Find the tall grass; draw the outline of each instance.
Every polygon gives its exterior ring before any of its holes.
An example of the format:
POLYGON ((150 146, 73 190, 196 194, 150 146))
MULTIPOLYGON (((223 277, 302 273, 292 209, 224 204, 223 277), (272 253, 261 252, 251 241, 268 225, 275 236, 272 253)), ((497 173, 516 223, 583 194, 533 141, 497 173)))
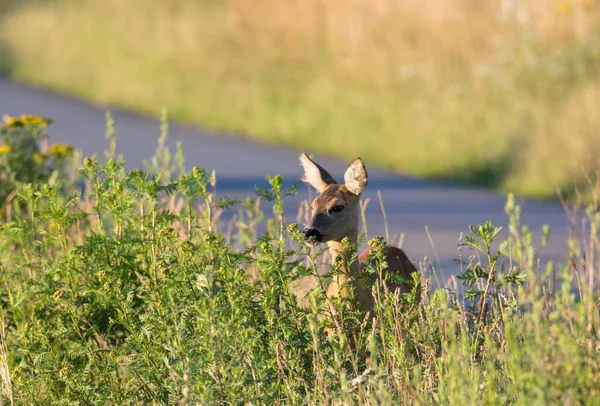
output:
POLYGON ((157 115, 167 106, 175 119, 211 128, 349 158, 359 155, 376 165, 420 176, 439 177, 485 185, 530 196, 553 197, 557 187, 569 195, 598 165, 600 116, 595 112, 599 101, 600 43, 598 32, 599 8, 592 0, 528 1, 430 1, 388 0, 368 1, 310 0, 283 2, 274 0, 156 1, 32 1, 3 13, 0 40, 6 50, 4 64, 17 79, 157 115))
MULTIPOLYGON (((417 311, 407 312, 415 298, 410 294, 400 297, 375 289, 377 304, 371 314, 345 311, 344 303, 333 301, 353 331, 338 331, 329 339, 324 330, 332 324, 323 308, 328 277, 318 265, 322 251, 304 243, 295 224, 282 217, 285 196, 295 190, 283 190, 281 176, 269 177, 270 188, 258 190, 258 199, 272 203, 273 215, 264 214, 251 198, 242 202, 214 198, 214 173, 198 167, 186 172, 181 147, 173 157, 165 146, 166 126, 146 170, 124 171, 124 161, 114 156, 115 131, 110 120, 105 163, 91 156, 75 167, 76 177, 54 175, 32 183, 17 182, 16 198, 8 202, 0 228, 0 375, 2 379, 1 404, 81 403, 86 404, 507 404, 596 404, 600 395, 598 295, 594 277, 598 264, 600 214, 596 203, 570 215, 587 231, 570 240, 570 261, 566 264, 537 264, 531 230, 520 223, 520 208, 510 196, 505 210, 510 218, 509 236, 497 253, 491 248, 499 229, 490 223, 472 226, 464 243, 482 255, 470 262, 459 277, 467 293, 460 298, 452 287, 434 289, 425 277, 422 302, 417 311), (236 210, 239 214, 231 227, 219 221, 218 210, 236 210), (295 289, 309 277, 316 281, 309 289, 295 289)), ((26 138, 29 131, 45 131, 34 124, 16 128, 26 138)), ((375 237, 371 242, 376 254, 385 242, 375 237)))

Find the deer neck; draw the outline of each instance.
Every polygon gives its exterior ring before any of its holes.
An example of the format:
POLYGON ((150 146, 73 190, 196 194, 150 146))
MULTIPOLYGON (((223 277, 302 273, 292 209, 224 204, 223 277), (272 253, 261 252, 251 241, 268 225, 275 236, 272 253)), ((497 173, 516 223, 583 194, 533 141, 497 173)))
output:
POLYGON ((332 281, 328 289, 327 294, 329 296, 341 296, 345 297, 350 296, 346 285, 344 286, 350 277, 352 277, 352 284, 357 285, 358 283, 357 278, 360 273, 360 265, 357 257, 350 265, 349 263, 355 253, 356 253, 357 235, 353 235, 348 237, 353 248, 346 253, 344 253, 343 245, 341 241, 329 241, 328 243, 329 251, 332 257, 332 262, 335 262, 339 257, 341 260, 342 268, 342 272, 337 275, 333 276, 332 281))

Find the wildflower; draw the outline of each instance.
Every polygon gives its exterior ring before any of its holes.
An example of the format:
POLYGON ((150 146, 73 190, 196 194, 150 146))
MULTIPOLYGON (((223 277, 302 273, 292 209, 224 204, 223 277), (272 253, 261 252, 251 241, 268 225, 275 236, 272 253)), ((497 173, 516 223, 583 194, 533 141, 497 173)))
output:
POLYGON ((20 117, 21 122, 25 125, 35 125, 40 126, 44 128, 47 128, 50 123, 51 125, 52 121, 50 118, 39 116, 22 114, 20 117))
POLYGON ((28 125, 33 126, 39 126, 45 128, 47 128, 53 121, 49 118, 33 115, 22 114, 20 117, 12 117, 8 115, 4 115, 3 118, 4 123, 0 127, 1 128, 18 128, 23 127, 28 125))
POLYGON ((66 379, 70 373, 72 371, 67 366, 63 366, 59 371, 58 374, 60 379, 66 379))
POLYGON ((72 154, 74 150, 74 149, 71 145, 67 144, 52 144, 48 149, 49 154, 54 155, 60 155, 67 156, 72 154))
POLYGON ((5 154, 10 152, 11 150, 11 146, 9 145, 1 145, 0 148, 0 154, 5 154))
POLYGON ((18 118, 16 118, 6 115, 3 116, 4 124, 3 123, 2 127, 7 127, 20 126, 20 122, 18 118))

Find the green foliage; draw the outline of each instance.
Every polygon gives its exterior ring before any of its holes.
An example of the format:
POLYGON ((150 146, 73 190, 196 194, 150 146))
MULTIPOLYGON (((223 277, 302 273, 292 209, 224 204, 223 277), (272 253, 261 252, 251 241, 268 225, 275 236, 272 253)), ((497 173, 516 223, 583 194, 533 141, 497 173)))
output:
MULTIPOLYGON (((472 228, 467 243, 483 255, 483 260, 470 265, 461 277, 473 300, 463 302, 448 288, 429 291, 430 281, 424 278, 421 304, 416 306, 416 291, 400 297, 375 285, 376 306, 371 313, 348 309, 344 300, 324 296, 330 274, 322 277, 317 264, 324 249, 306 244, 296 224, 283 225, 283 204, 295 188, 284 190, 281 176, 267 176, 271 189, 256 189, 260 198, 273 204, 272 226, 259 236, 258 229, 267 217, 250 197, 234 207, 231 200, 214 201, 215 173, 197 167, 186 173, 182 165, 170 165, 163 135, 148 171, 123 169, 125 163, 109 152, 106 164, 87 157, 77 171, 85 186, 83 192, 67 177, 34 180, 16 187, 16 198, 8 203, 14 216, 0 226, 0 364, 1 404, 280 404, 596 404, 600 399, 600 378, 597 295, 592 284, 579 286, 577 301, 571 288, 575 269, 560 267, 560 289, 547 290, 543 276, 535 273, 528 256, 505 273, 500 265, 504 256, 532 252, 530 235, 518 227, 519 208, 509 196, 510 233, 498 249, 493 249, 502 229, 489 222, 472 228), (237 209, 237 231, 225 231, 214 212, 227 207, 237 209), (298 295, 295 287, 309 276, 319 281, 304 297, 298 295), (341 315, 342 330, 328 316, 331 304, 341 315), (329 338, 326 329, 335 331, 329 338)), ((369 241, 376 262, 366 273, 380 273, 384 265, 385 241, 378 236, 369 241)), ((572 265, 598 266, 589 260, 589 244, 572 241, 572 265)), ((600 217, 594 205, 585 212, 597 232, 600 217)), ((597 233, 589 237, 597 245, 597 233)))
POLYGON ((267 175, 266 177, 271 187, 270 189, 266 189, 255 186, 255 193, 267 202, 271 202, 273 205, 272 211, 279 225, 279 231, 278 233, 280 242, 283 242, 284 232, 285 224, 284 226, 283 209, 283 199, 288 196, 291 196, 296 194, 299 182, 295 182, 288 190, 282 192, 283 182, 283 177, 280 175, 267 175))
POLYGON ((47 146, 47 136, 46 129, 53 121, 43 117, 28 115, 17 117, 4 116, 4 121, 0 126, 0 138, 2 142, 0 146, 0 218, 4 216, 5 207, 9 200, 13 199, 18 186, 30 183, 43 183, 65 177, 68 164, 72 162, 73 148, 66 144, 58 144, 47 146))

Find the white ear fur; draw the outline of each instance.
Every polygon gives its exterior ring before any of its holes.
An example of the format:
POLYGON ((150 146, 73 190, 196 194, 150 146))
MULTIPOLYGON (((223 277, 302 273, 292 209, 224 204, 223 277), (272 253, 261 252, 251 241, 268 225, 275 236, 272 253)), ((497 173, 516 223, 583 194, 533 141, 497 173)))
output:
POLYGON ((352 193, 359 196, 368 184, 368 177, 366 169, 361 159, 357 157, 349 166, 346 171, 344 177, 345 185, 348 190, 352 193))
POLYGON ((304 175, 302 178, 302 180, 310 184, 320 193, 331 184, 336 184, 336 182, 330 174, 323 168, 310 159, 305 153, 302 153, 299 158, 301 164, 304 170, 304 175))

